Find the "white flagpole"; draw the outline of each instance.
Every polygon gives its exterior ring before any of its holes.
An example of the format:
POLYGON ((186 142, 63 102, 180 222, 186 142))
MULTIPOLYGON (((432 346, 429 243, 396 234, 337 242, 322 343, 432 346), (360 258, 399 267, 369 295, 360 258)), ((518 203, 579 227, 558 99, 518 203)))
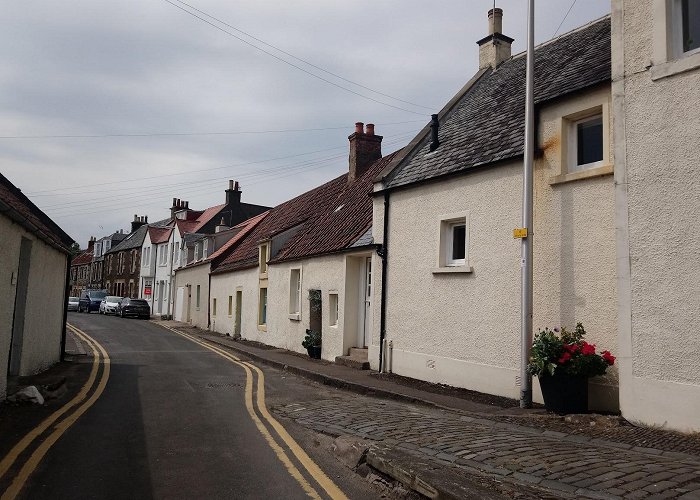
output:
POLYGON ((534 150, 534 12, 534 0, 528 0, 528 30, 527 37, 525 127, 522 218, 522 226, 527 232, 525 237, 521 239, 521 339, 520 408, 530 408, 532 404, 532 378, 527 369, 532 341, 533 297, 533 176, 534 150))

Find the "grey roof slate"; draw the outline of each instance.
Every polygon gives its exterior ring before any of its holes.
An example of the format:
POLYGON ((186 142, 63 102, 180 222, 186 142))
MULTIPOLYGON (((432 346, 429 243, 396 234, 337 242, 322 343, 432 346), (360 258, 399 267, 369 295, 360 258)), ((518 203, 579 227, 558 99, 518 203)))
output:
POLYGON ((350 248, 361 247, 374 244, 372 233, 372 227, 370 226, 366 232, 361 236, 353 243, 348 247, 350 248))
MULTIPOLYGON (((390 189, 521 156, 523 151, 526 58, 523 53, 504 62, 495 70, 489 69, 459 96, 440 113, 439 146, 433 153, 429 151, 430 134, 428 128, 423 129, 415 147, 407 152, 406 156, 384 172, 384 187, 390 189)), ((535 105, 611 80, 611 45, 609 17, 606 17, 537 47, 535 51, 535 105)))
POLYGON ((128 234, 121 242, 110 249, 105 253, 112 253, 141 247, 148 229, 148 225, 144 224, 138 228, 135 232, 128 234))

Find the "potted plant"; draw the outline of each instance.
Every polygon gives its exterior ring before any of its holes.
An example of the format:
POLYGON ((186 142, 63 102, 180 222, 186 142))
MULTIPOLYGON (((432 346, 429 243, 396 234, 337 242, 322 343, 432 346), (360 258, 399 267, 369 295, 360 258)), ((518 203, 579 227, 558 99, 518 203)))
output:
POLYGON ((586 333, 580 321, 573 332, 562 327, 560 332, 559 328, 539 330, 534 339, 528 369, 529 373, 538 377, 546 408, 551 411, 561 414, 572 413, 585 413, 588 409, 588 378, 605 374, 608 367, 614 364, 615 358, 609 351, 596 352, 596 344, 590 344, 583 340, 586 333))
POLYGON ((302 341, 302 346, 307 349, 309 357, 316 359, 321 359, 321 351, 322 337, 320 332, 315 330, 307 329, 305 338, 303 342, 302 341))

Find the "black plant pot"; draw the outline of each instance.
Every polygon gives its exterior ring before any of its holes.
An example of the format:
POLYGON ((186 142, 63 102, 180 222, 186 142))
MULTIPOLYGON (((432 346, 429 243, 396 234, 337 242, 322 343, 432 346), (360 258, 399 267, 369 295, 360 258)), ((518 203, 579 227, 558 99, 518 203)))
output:
POLYGON ((319 359, 321 359, 321 346, 312 346, 307 348, 307 351, 310 358, 319 359))
POLYGON ((556 370, 554 376, 545 375, 538 377, 546 409, 559 414, 584 413, 588 412, 588 377, 582 376, 571 376, 556 370))

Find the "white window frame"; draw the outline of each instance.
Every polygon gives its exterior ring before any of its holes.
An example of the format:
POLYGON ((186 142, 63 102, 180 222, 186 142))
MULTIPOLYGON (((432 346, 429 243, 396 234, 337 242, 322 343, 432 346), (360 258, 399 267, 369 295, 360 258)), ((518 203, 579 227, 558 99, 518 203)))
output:
POLYGON ((682 42, 682 9, 681 0, 653 0, 653 62, 650 69, 652 80, 655 80, 698 68, 700 68, 700 48, 684 52, 682 42))
POLYGON ((213 297, 215 298, 212 298, 212 315, 214 318, 217 314, 217 298, 213 297))
POLYGON ((337 327, 339 320, 339 295, 337 291, 330 291, 328 296, 329 312, 329 327, 337 327))
POLYGON ((268 308, 268 289, 266 286, 262 286, 259 289, 258 317, 257 320, 259 329, 266 328, 267 324, 268 308), (264 299, 263 296, 263 289, 264 291, 264 299))
POLYGON ((299 321, 301 318, 301 306, 302 272, 301 268, 290 268, 289 295, 289 319, 299 321))
POLYGON ((472 272, 472 268, 469 264, 469 237, 470 233, 469 212, 461 212, 441 216, 439 221, 438 246, 437 266, 432 273, 467 272, 472 272), (464 244, 465 252, 464 259, 453 259, 452 255, 454 236, 454 229, 460 225, 465 225, 465 240, 464 244))
POLYGON ((268 265, 267 263, 270 257, 269 252, 270 246, 269 242, 265 242, 267 243, 262 243, 259 247, 259 266, 261 275, 267 275, 267 269, 268 265))
POLYGON ((567 120, 568 131, 567 132, 567 145, 568 155, 566 163, 566 167, 567 173, 574 173, 593 168, 596 168, 606 164, 606 158, 605 149, 606 145, 605 134, 606 129, 602 109, 601 112, 578 119, 574 120, 567 120), (585 123, 595 120, 600 119, 602 128, 601 132, 602 136, 602 159, 584 164, 578 164, 578 126, 585 123))

